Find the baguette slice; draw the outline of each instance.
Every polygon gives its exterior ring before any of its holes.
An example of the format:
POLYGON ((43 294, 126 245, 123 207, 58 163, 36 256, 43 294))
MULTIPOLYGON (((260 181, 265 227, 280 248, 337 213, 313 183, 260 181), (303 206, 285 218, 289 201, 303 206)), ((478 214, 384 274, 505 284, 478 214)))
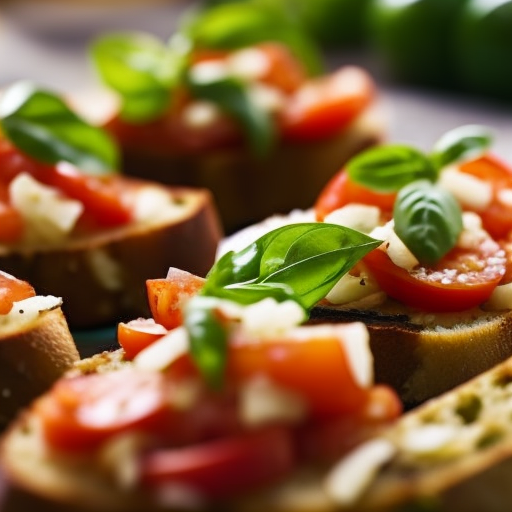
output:
POLYGON ((227 148, 189 155, 163 155, 143 151, 139 148, 123 147, 123 173, 169 184, 207 188, 213 193, 225 231, 229 233, 276 213, 286 213, 295 208, 309 208, 327 182, 347 160, 362 150, 382 141, 385 131, 385 127, 380 107, 372 107, 336 135, 327 139, 306 143, 282 143, 267 158, 257 158, 244 149, 227 148))
POLYGON ((9 314, 0 316, 0 426, 4 425, 13 418, 20 409, 26 406, 37 396, 45 391, 67 370, 78 360, 78 352, 61 309, 62 301, 55 297, 36 296, 16 303, 9 314))
POLYGON ((165 274, 170 265, 204 276, 213 264, 216 248, 221 236, 221 230, 215 206, 208 191, 176 187, 174 188, 128 179, 132 185, 149 191, 145 201, 141 202, 137 220, 127 225, 116 228, 104 229, 92 235, 75 236, 53 245, 0 246, 0 268, 29 282, 41 293, 63 297, 63 309, 71 329, 91 328, 116 323, 120 320, 149 315, 145 291, 145 281, 165 274))

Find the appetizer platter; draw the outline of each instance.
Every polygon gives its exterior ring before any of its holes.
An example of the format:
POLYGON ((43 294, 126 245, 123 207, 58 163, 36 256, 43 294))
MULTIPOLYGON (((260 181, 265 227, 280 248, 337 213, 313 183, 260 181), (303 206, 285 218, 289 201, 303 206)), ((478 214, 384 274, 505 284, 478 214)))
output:
POLYGON ((264 489, 274 490, 303 469, 325 472, 342 454, 392 422, 401 412, 401 404, 392 388, 374 384, 367 329, 360 323, 301 326, 311 307, 356 261, 378 244, 365 235, 340 226, 312 223, 281 227, 238 253, 231 253, 216 263, 205 279, 172 267, 165 279, 148 280, 147 289, 153 317, 119 324, 120 349, 82 360, 15 421, 1 443, 1 458, 11 490, 7 497, 6 511, 21 506, 46 510, 205 510, 217 506, 237 509, 251 503, 254 492, 264 489), (317 271, 306 283, 300 279, 302 271, 313 264, 317 271))
POLYGON ((170 263, 204 276, 210 267, 222 232, 213 200, 208 190, 166 186, 148 181, 124 177, 117 172, 118 150, 111 138, 102 130, 85 122, 72 111, 60 96, 29 82, 19 82, 6 89, 1 99, 0 174, 0 268, 30 282, 39 292, 64 297, 63 310, 72 329, 90 329, 114 325, 122 319, 147 314, 148 308, 143 289, 145 280, 165 273, 170 263))
POLYGON ((290 28, 276 6, 236 5, 232 4, 202 13, 178 29, 166 44, 153 36, 143 33, 114 33, 101 36, 91 44, 91 56, 102 82, 112 91, 118 101, 113 113, 104 123, 104 127, 119 141, 123 154, 123 170, 127 174, 172 184, 205 187, 211 190, 218 206, 225 230, 229 232, 272 214, 310 205, 325 183, 347 159, 362 149, 381 141, 386 129, 375 81, 368 72, 359 66, 349 65, 327 72, 312 42, 303 34, 290 28), (256 20, 268 19, 276 19, 271 28, 259 26, 256 20), (236 18, 243 27, 234 32, 229 24, 229 18, 236 18), (220 29, 222 15, 228 28, 220 29), (144 67, 139 64, 139 58, 148 61, 144 67))
POLYGON ((490 134, 487 129, 477 126, 464 126, 445 134, 428 154, 406 145, 385 145, 368 150, 353 158, 326 186, 312 209, 270 218, 227 239, 219 253, 247 243, 264 232, 284 224, 309 220, 341 224, 367 233, 384 242, 380 248, 364 257, 313 310, 312 319, 316 321, 364 321, 369 328, 378 381, 390 383, 408 406, 416 405, 457 385, 502 361, 511 354, 510 322, 509 236, 511 207, 506 197, 510 189, 512 172, 509 166, 489 152, 490 134))
POLYGON ((59 297, 38 295, 30 284, 4 272, 0 272, 0 429, 4 428, 22 408, 28 405, 32 400, 45 391, 67 370, 80 358, 61 309, 62 301, 59 297))

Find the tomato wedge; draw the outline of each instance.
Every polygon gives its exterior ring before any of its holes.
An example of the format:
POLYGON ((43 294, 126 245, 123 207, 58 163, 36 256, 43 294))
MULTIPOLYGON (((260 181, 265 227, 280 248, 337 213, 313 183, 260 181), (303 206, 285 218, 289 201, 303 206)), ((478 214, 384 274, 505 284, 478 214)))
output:
POLYGON ((295 141, 309 141, 327 138, 334 135, 343 129, 363 111, 371 102, 375 95, 375 86, 373 80, 367 72, 360 68, 352 66, 346 66, 332 74, 308 82, 302 87, 297 90, 287 103, 281 120, 284 139, 295 141))
POLYGON ((259 375, 266 375, 274 382, 297 393, 306 399, 313 414, 324 417, 345 413, 359 409, 366 399, 368 391, 357 384, 354 378, 343 342, 343 338, 353 333, 349 327, 341 324, 330 326, 327 330, 314 327, 303 327, 297 330, 295 339, 292 335, 278 339, 267 339, 263 342, 251 343, 244 339, 234 340, 230 345, 228 364, 228 375, 233 377, 237 383, 259 375))
POLYGON ((119 343, 124 350, 126 359, 131 360, 141 351, 166 334, 168 331, 165 327, 157 323, 152 319, 148 319, 140 318, 126 323, 122 322, 118 324, 117 335, 117 339, 119 343))
POLYGON ((382 211, 391 212, 396 198, 396 193, 381 193, 375 192, 351 181, 346 171, 342 169, 330 180, 321 192, 316 201, 314 207, 315 214, 318 221, 323 221, 328 214, 350 203, 356 203, 379 207, 382 211))
POLYGON ((493 198, 490 205, 483 211, 479 211, 478 213, 482 219, 483 226, 493 237, 498 240, 506 238, 512 229, 512 198, 512 168, 494 156, 492 155, 486 155, 475 160, 461 164, 459 169, 465 173, 470 174, 486 182, 491 183, 493 191, 493 198), (502 199, 504 192, 508 193, 508 199, 502 199))
POLYGON ((433 268, 421 268, 409 271, 395 265, 384 251, 377 248, 364 257, 364 261, 382 289, 390 296, 411 307, 433 312, 446 312, 461 311, 475 307, 486 301, 500 281, 505 271, 505 257, 498 244, 489 239, 477 251, 454 249, 433 268))
POLYGON ((172 329, 182 324, 183 320, 182 310, 187 300, 197 293, 204 285, 205 279, 180 269, 174 268, 169 269, 166 279, 153 279, 146 282, 147 291, 150 308, 154 320, 168 329, 172 329))
POLYGON ((273 427, 258 430, 225 439, 216 440, 186 448, 154 451, 147 454, 141 461, 141 477, 144 484, 152 486, 175 484, 182 485, 187 489, 197 490, 200 496, 217 499, 232 497, 274 482, 289 473, 295 464, 295 460, 291 434, 286 428, 273 427))
POLYGON ((23 236, 25 223, 23 218, 19 212, 9 203, 9 199, 8 186, 0 181, 0 243, 15 243, 21 240, 23 236))
POLYGON ((0 271, 0 314, 8 314, 12 308, 13 303, 36 295, 34 288, 28 283, 22 280, 20 280, 5 272, 0 271))

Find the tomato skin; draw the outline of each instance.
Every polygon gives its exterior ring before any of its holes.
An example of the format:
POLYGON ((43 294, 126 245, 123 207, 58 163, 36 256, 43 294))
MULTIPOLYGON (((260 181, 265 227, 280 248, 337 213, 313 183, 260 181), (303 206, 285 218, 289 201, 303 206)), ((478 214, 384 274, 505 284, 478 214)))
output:
POLYGON ((166 334, 168 331, 165 327, 157 323, 152 319, 145 319, 141 318, 139 319, 130 321, 127 323, 122 322, 118 324, 117 335, 117 339, 119 343, 124 350, 125 354, 125 359, 131 360, 141 351, 166 334))
POLYGON ((346 66, 331 74, 308 82, 293 95, 287 103, 281 119, 281 126, 284 139, 295 142, 320 140, 333 136, 344 128, 371 103, 375 95, 375 87, 372 79, 363 69, 351 66, 346 66))
POLYGON ((340 338, 344 336, 344 326, 340 325, 334 328, 339 334, 316 334, 315 328, 301 328, 310 330, 307 339, 282 338, 273 340, 269 338, 260 343, 251 343, 244 340, 234 341, 230 344, 227 372, 237 383, 259 375, 265 375, 279 385, 296 392, 307 400, 312 414, 322 417, 346 413, 356 410, 366 401, 367 390, 362 388, 354 381, 344 347, 340 338))
MULTIPOLYGON (((499 282, 502 278, 502 274, 497 273, 486 278, 482 275, 482 281, 475 283, 463 283, 442 284, 438 281, 434 282, 429 282, 416 277, 406 270, 395 265, 384 251, 377 248, 364 257, 364 261, 382 289, 391 297, 411 307, 426 311, 437 312, 450 312, 461 311, 478 306, 487 300, 499 282)), ((439 270, 444 268, 444 264, 451 255, 447 255, 438 265, 439 270)), ((457 254, 452 252, 453 260, 457 262, 457 254)))
POLYGON ((162 325, 169 330, 181 325, 183 321, 182 309, 187 300, 197 293, 204 285, 205 279, 180 269, 174 268, 170 268, 166 279, 155 279, 147 280, 146 285, 150 308, 152 315, 156 322, 162 325))
POLYGON ((227 498, 239 493, 243 493, 274 482, 289 473, 295 465, 295 457, 290 432, 284 427, 270 427, 231 437, 177 450, 160 450, 148 453, 141 461, 141 476, 143 484, 150 486, 167 485, 171 483, 182 484, 193 490, 198 490, 201 496, 216 499, 227 498))
POLYGON ((5 272, 0 271, 0 314, 7 314, 12 309, 13 303, 36 295, 34 288, 28 283, 26 281, 20 280, 5 272))
POLYGON ((328 214, 350 203, 356 203, 379 207, 382 211, 391 212, 396 198, 396 193, 378 193, 364 187, 350 180, 347 172, 343 168, 329 181, 321 192, 316 201, 314 207, 315 214, 318 221, 323 221, 328 214))
POLYGON ((18 242, 22 239, 24 233, 25 223, 23 218, 19 212, 13 207, 0 199, 0 243, 12 244, 18 242))
POLYGON ((481 218, 484 227, 492 237, 498 240, 506 238, 512 229, 512 207, 499 201, 499 192, 505 189, 512 190, 512 168, 493 155, 487 154, 475 160, 463 163, 459 167, 461 172, 467 173, 491 184, 493 189, 493 198, 491 204, 483 211, 478 212, 481 218))
POLYGON ((169 424, 168 391, 163 374, 159 373, 140 372, 133 370, 120 370, 99 374, 92 374, 59 380, 48 394, 39 399, 35 404, 36 413, 41 418, 44 435, 50 446, 59 450, 74 452, 86 451, 95 448, 106 439, 116 434, 133 430, 152 433, 165 431, 169 424))

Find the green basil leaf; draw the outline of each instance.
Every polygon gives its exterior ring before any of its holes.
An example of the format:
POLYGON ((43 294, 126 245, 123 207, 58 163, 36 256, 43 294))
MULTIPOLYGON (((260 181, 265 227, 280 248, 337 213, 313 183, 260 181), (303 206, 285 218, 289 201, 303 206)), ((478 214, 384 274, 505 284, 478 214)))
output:
POLYGON ((174 36, 167 45, 149 34, 134 32, 110 34, 99 38, 91 44, 90 51, 92 59, 103 82, 121 97, 121 117, 132 122, 144 122, 156 118, 164 113, 170 102, 172 90, 181 80, 188 60, 191 43, 181 35, 174 36))
POLYGON ((223 110, 235 118, 244 128, 251 149, 257 156, 263 156, 269 153, 276 140, 276 132, 274 122, 270 114, 256 105, 250 97, 246 85, 241 81, 233 77, 228 76, 206 81, 196 80, 192 72, 189 76, 189 87, 194 97, 214 102, 223 110))
POLYGON ((430 264, 436 263, 456 245, 458 237, 462 229, 462 213, 459 205, 455 198, 447 191, 427 181, 418 181, 403 188, 399 193, 396 200, 393 214, 395 226, 395 231, 398 236, 421 263, 430 264))
POLYGON ((490 146, 493 138, 491 130, 486 127, 478 125, 466 125, 454 129, 446 133, 438 140, 434 146, 431 158, 438 169, 455 162, 472 159, 484 154, 490 146))
POLYGON ((185 310, 184 323, 189 335, 190 350, 193 360, 210 386, 217 389, 222 386, 227 357, 227 345, 228 335, 222 324, 217 317, 216 310, 216 300, 198 295, 190 300, 185 310))
POLYGON ((225 298, 246 304, 255 302, 266 296, 273 296, 277 300, 294 299, 307 311, 326 295, 339 279, 365 255, 382 243, 361 233, 342 226, 325 223, 301 223, 281 227, 265 235, 240 252, 228 252, 212 267, 202 293, 225 298))
POLYGON ((257 2, 249 2, 229 3, 216 6, 198 12, 196 17, 188 20, 188 25, 183 24, 183 29, 194 42, 195 46, 202 48, 216 48, 231 49, 254 45, 263 41, 278 41, 286 45, 305 66, 311 74, 320 74, 324 69, 323 60, 318 46, 299 22, 290 12, 281 5, 273 0, 261 0, 257 2))
POLYGON ((43 163, 52 165, 62 161, 70 162, 85 172, 100 174, 117 171, 119 159, 118 149, 114 142, 104 130, 87 123, 72 111, 61 98, 51 92, 40 90, 31 82, 20 82, 8 88, 0 101, 0 122, 3 133, 21 151, 43 163))
POLYGON ((345 167, 351 180, 377 192, 385 193, 398 191, 407 184, 420 179, 435 181, 437 177, 437 171, 429 158, 419 151, 411 147, 400 145, 386 145, 368 149, 350 160, 345 167))

